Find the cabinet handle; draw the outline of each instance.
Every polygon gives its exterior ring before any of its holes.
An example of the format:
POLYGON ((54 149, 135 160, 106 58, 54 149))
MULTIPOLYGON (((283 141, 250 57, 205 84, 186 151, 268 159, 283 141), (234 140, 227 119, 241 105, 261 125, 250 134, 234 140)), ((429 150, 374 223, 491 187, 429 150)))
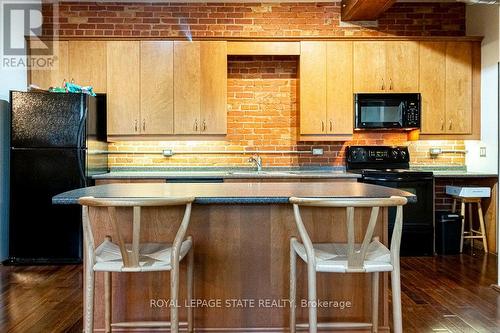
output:
POLYGON ((143 120, 143 124, 142 125, 143 131, 146 131, 146 122, 144 118, 143 120))
POLYGON ((136 118, 135 123, 135 132, 138 132, 138 121, 136 118))
POLYGON ((450 120, 449 123, 449 130, 452 130, 452 120, 450 120))
POLYGON ((195 131, 198 131, 198 121, 199 120, 195 119, 194 128, 195 131))
POLYGON ((382 80, 381 90, 385 90, 385 83, 383 77, 382 80))
POLYGON ((389 90, 393 90, 393 83, 392 79, 390 79, 390 83, 389 90))
POLYGON ((333 124, 332 120, 329 121, 330 127, 330 131, 333 131, 333 124))
POLYGON ((206 131, 207 125, 206 126, 206 122, 207 121, 203 120, 201 132, 202 130, 203 132, 206 131))
POLYGON ((324 121, 321 121, 322 126, 322 130, 320 131, 324 132, 325 130, 325 126, 324 121))
POLYGON ((442 131, 446 128, 443 127, 445 126, 444 121, 445 120, 441 119, 441 129, 442 131))

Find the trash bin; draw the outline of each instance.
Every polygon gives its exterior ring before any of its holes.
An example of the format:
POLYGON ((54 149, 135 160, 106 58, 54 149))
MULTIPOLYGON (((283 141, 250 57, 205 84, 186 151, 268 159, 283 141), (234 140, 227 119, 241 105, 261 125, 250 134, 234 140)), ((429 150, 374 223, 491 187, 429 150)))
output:
POLYGON ((457 213, 453 213, 445 211, 436 212, 435 227, 435 249, 437 254, 450 255, 455 255, 460 253, 461 224, 461 216, 457 213))

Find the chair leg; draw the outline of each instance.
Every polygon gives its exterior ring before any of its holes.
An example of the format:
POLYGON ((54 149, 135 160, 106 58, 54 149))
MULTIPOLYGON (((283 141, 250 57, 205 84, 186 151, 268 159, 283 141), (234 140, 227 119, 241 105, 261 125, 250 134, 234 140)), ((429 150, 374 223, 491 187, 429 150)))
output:
POLYGON ((94 296, 95 282, 94 280, 95 274, 93 270, 93 264, 87 261, 85 264, 85 287, 86 285, 85 294, 84 325, 84 333, 93 333, 94 315, 94 296))
POLYGON ((290 297, 289 302, 290 300, 290 333, 296 333, 296 254, 292 244, 297 240, 295 238, 291 238, 290 245, 290 297))
POLYGON ((392 300, 393 312, 393 333, 403 333, 402 322, 402 315, 401 296, 400 273, 399 262, 394 265, 394 269, 391 273, 392 300))
POLYGON ((480 226, 480 228, 482 236, 484 251, 486 253, 488 253, 488 246, 486 232, 485 223, 481 205, 481 201, 477 203, 478 207, 478 214, 480 226))
POLYGON ((379 299, 379 272, 376 272, 372 273, 372 333, 377 333, 378 331, 378 315, 379 299))
POLYGON ((464 238, 465 224, 465 202, 462 201, 461 204, 461 220, 462 222, 461 227, 461 231, 460 248, 460 253, 462 253, 463 249, 464 238))
POLYGON ((452 209, 452 213, 455 213, 456 212, 456 208, 457 200, 455 199, 453 199, 452 209))
POLYGON ((179 278, 179 277, 179 261, 173 263, 171 273, 171 312, 171 316, 170 320, 171 324, 171 331, 169 332, 175 333, 179 332, 178 303, 179 278))
MULTIPOLYGON (((189 303, 187 310, 188 332, 191 333, 193 332, 194 325, 193 318, 193 306, 192 306, 194 283, 194 251, 193 246, 189 251, 188 255, 187 280, 187 299, 189 303)), ((192 241, 192 237, 190 235, 187 239, 192 241)))
MULTIPOLYGON (((471 203, 468 204, 469 212, 469 234, 470 236, 474 236, 474 233, 472 232, 473 228, 473 217, 472 210, 473 208, 471 203)), ((474 238, 470 238, 471 254, 474 250, 474 238)))
POLYGON ((104 272, 104 283, 105 313, 104 318, 105 316, 105 332, 107 333, 111 333, 112 311, 112 277, 111 272, 104 272))
POLYGON ((316 283, 316 271, 314 266, 310 263, 308 263, 308 295, 309 307, 308 305, 309 311, 309 333, 317 333, 317 306, 316 283))

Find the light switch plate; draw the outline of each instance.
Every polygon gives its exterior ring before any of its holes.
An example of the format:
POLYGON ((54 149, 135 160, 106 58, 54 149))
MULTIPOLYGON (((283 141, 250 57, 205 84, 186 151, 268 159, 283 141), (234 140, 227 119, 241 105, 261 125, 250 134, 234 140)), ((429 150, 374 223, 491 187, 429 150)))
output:
POLYGON ((486 147, 480 147, 480 157, 486 157, 486 147))

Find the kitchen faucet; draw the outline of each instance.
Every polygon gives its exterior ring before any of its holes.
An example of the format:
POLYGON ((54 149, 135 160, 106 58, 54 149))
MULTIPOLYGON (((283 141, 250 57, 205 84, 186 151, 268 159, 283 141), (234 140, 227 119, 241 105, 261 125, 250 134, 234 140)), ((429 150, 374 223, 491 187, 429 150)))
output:
POLYGON ((262 171, 262 159, 259 155, 255 154, 253 156, 249 158, 248 162, 252 163, 257 167, 257 171, 259 172, 262 171))

